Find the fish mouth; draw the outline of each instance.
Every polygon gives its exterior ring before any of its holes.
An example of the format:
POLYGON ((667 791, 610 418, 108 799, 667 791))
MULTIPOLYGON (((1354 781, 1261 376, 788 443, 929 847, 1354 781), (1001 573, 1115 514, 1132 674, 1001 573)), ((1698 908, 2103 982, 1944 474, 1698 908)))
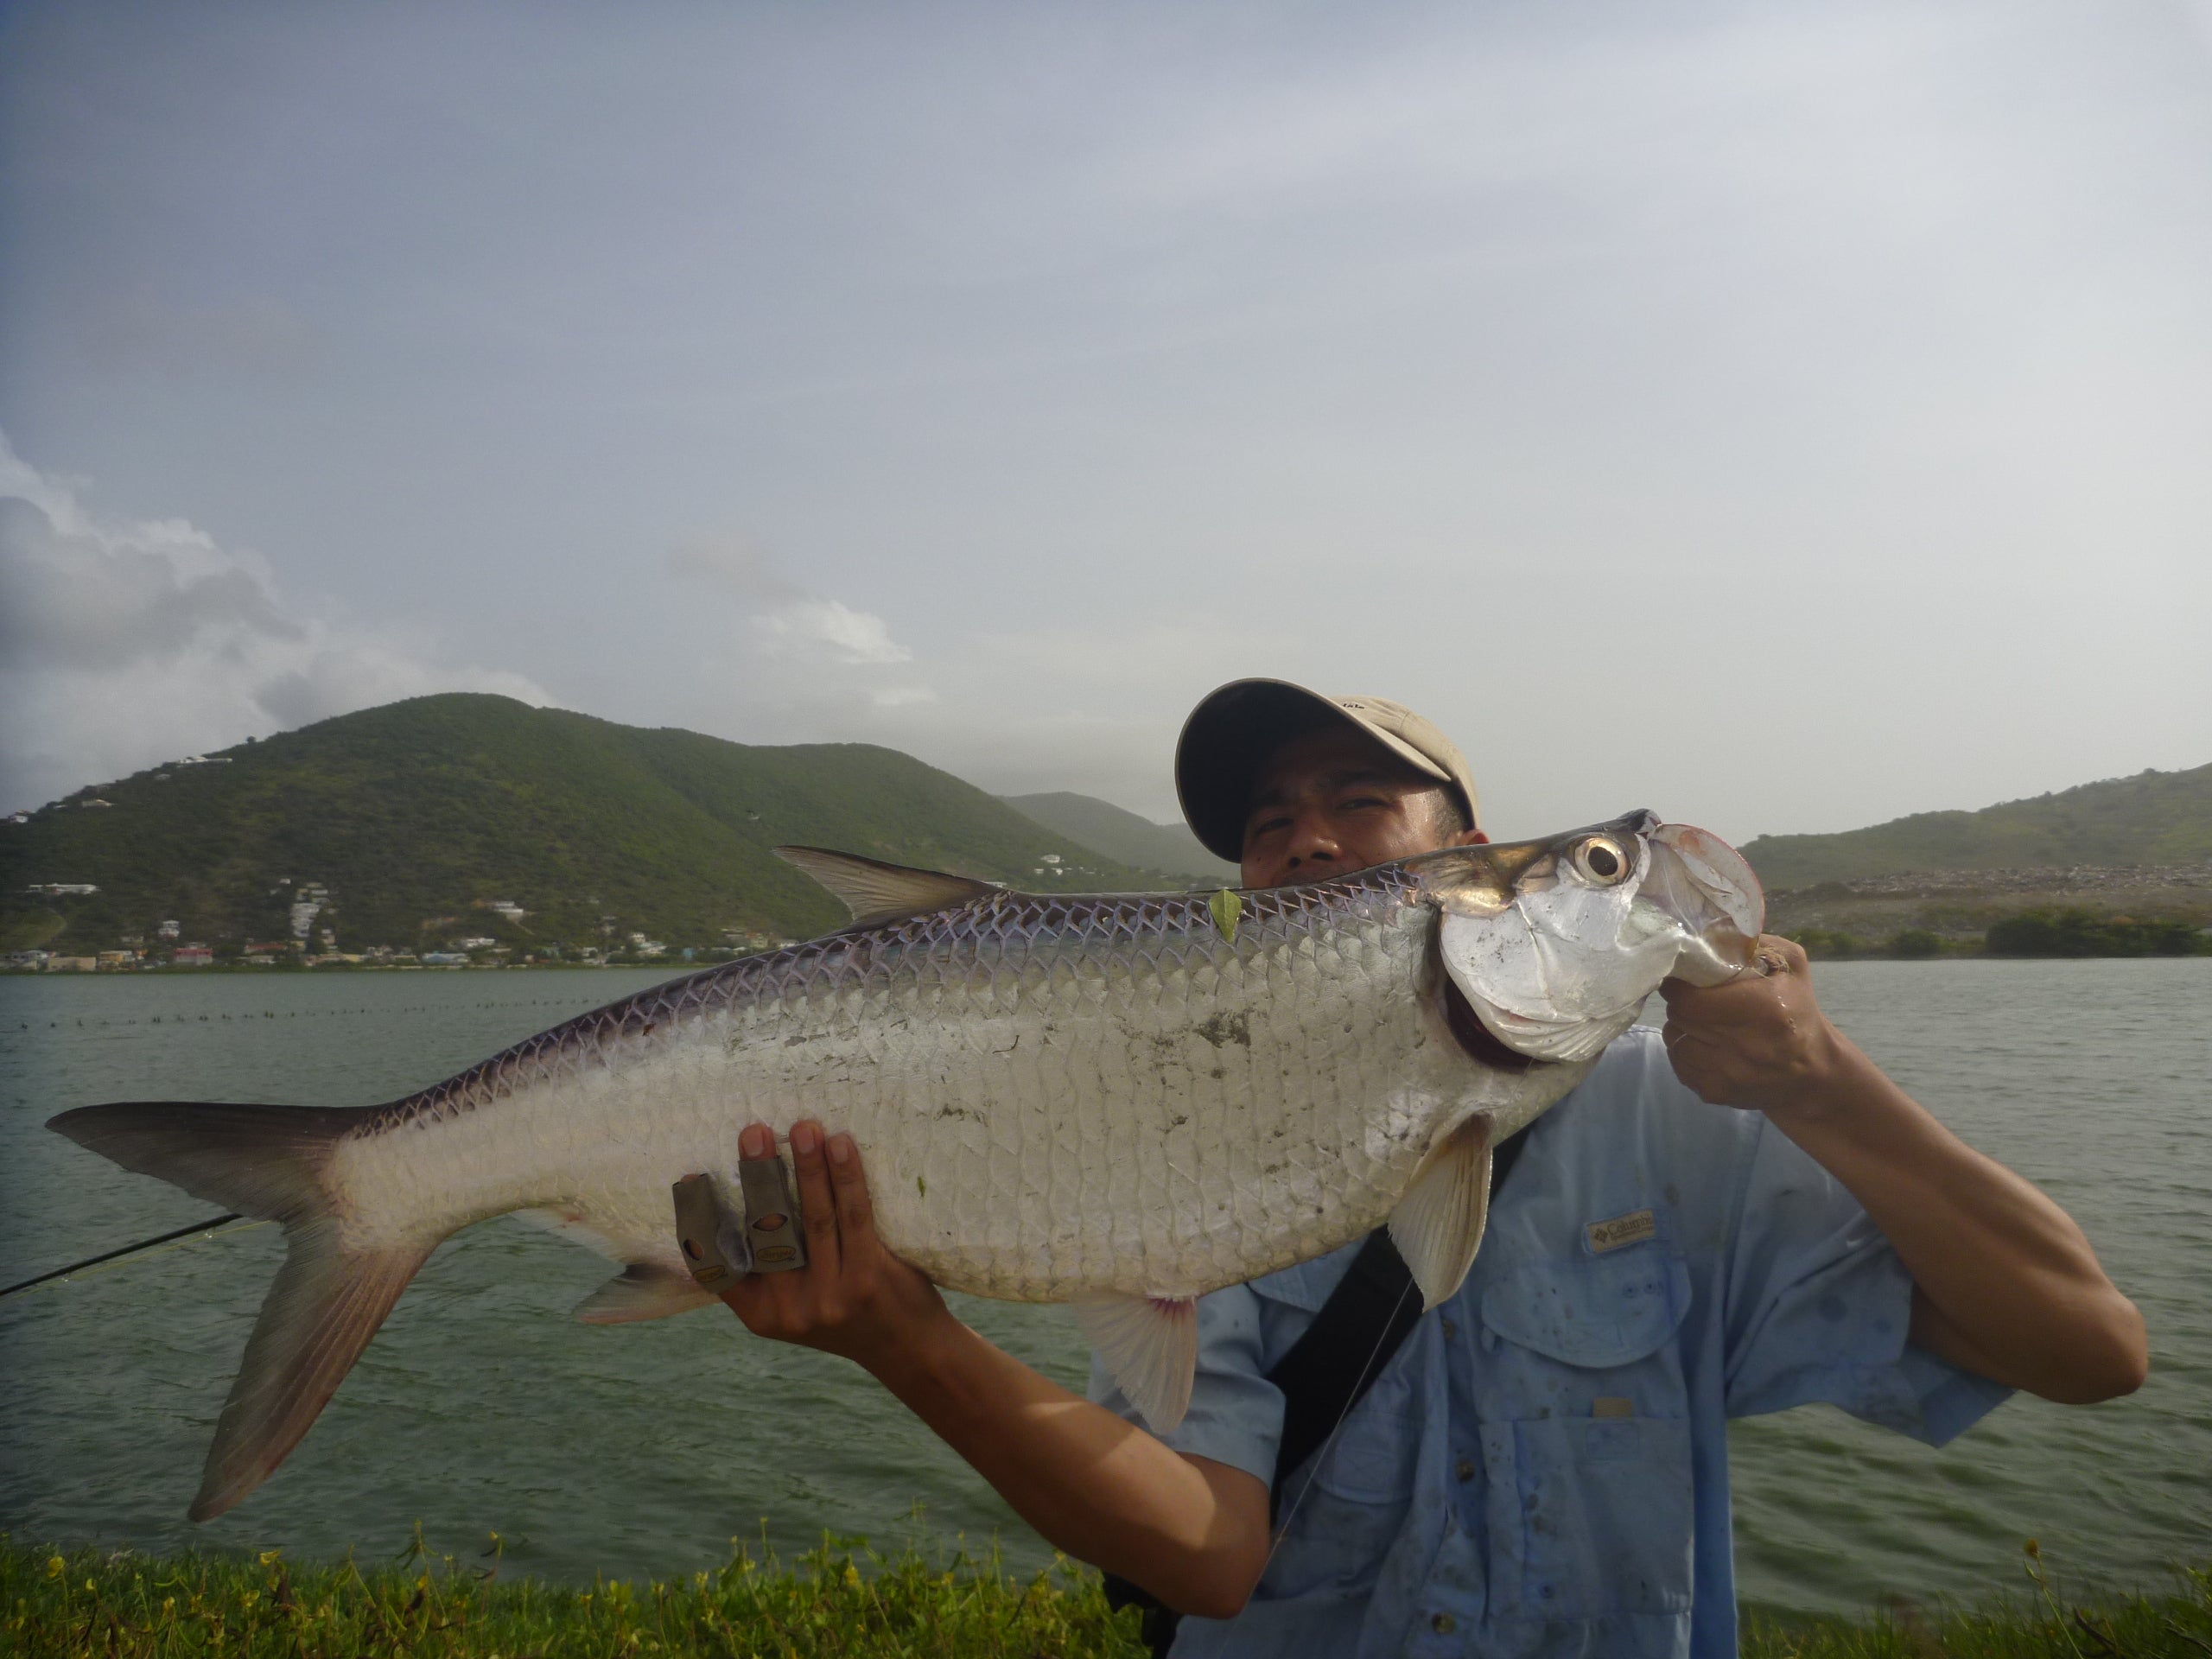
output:
POLYGON ((1448 974, 1443 976, 1442 1010, 1446 1027, 1461 1051, 1480 1065, 1510 1075, 1521 1075, 1541 1063, 1535 1057, 1524 1054, 1508 1046, 1484 1025, 1466 997, 1448 974))

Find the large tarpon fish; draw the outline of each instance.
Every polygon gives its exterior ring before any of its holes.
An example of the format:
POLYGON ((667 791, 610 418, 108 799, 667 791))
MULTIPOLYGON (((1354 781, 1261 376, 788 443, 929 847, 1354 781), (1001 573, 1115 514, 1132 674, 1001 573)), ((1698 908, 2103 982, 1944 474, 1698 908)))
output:
POLYGON ((1386 1221, 1428 1306, 1452 1294, 1472 1262, 1486 1217, 1491 1147, 1563 1096, 1669 975, 1717 984, 1751 963, 1764 906, 1749 866, 1720 841, 1642 813, 1542 841, 1449 849, 1313 885, 1241 893, 1044 897, 817 849, 782 849, 852 908, 853 925, 819 939, 694 974, 565 1022, 405 1100, 355 1109, 177 1103, 99 1104, 60 1114, 51 1127, 117 1162, 284 1229, 289 1244, 219 1421, 192 1516, 219 1516, 258 1486, 300 1440, 429 1253, 460 1228, 511 1211, 538 1211, 626 1265, 577 1311, 592 1323, 654 1319, 710 1301, 686 1272, 672 1225, 671 1183, 690 1173, 734 1171, 743 1127, 814 1117, 857 1140, 884 1243, 944 1287, 1007 1300, 1072 1303, 1103 1360, 1151 1424, 1171 1428, 1186 1409, 1195 1361, 1195 1297, 1329 1252, 1386 1221))

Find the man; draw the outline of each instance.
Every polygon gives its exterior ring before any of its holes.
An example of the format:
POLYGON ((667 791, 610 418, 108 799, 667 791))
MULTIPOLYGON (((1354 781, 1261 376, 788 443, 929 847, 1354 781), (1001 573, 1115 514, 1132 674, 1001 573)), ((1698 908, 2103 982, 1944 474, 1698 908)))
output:
MULTIPOLYGON (((867 1368, 1062 1550, 1134 1582, 1185 1614, 1177 1654, 1730 1654, 1736 1646, 1724 1421, 1819 1399, 1940 1444, 2020 1387, 2060 1402, 2104 1399, 2139 1386, 2147 1361, 2142 1319, 2105 1277, 2081 1231, 2041 1191, 1958 1141, 1822 1016, 1796 945, 1763 938, 1770 974, 1706 990, 1669 982, 1664 1037, 1640 1029, 1617 1041, 1582 1085, 1531 1127, 1465 1286, 1419 1323, 1335 1437, 1285 1489, 1281 1541, 1268 1516, 1282 1396, 1267 1376, 1343 1278, 1351 1249, 1201 1300, 1199 1372, 1185 1421, 1163 1440, 1138 1427, 1103 1381, 1097 1403, 1069 1394, 961 1325, 922 1275, 887 1253, 871 1229, 864 1173, 849 1139, 802 1122, 791 1135, 811 1251, 808 1270, 738 1283, 725 1297, 752 1332, 842 1353, 867 1368)), ((1466 761, 1434 726, 1385 699, 1326 698, 1278 681, 1242 681, 1202 702, 1178 746, 1177 785, 1193 830, 1255 887, 1318 880, 1443 846, 1484 841, 1466 761)), ((745 1156, 772 1148, 759 1125, 745 1132, 745 1156)))

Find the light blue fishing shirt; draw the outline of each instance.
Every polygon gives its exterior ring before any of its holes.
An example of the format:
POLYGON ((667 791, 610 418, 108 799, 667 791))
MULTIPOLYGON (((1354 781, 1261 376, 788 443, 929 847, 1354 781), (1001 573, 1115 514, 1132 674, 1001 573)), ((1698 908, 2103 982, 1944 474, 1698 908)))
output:
MULTIPOLYGON (((1456 1296, 1423 1318, 1336 1436, 1285 1488, 1287 1529, 1246 1610, 1234 1621, 1184 1620, 1176 1656, 1733 1656, 1737 1639, 1726 1421, 1819 1401, 1939 1445, 1992 1410, 2009 1391, 1906 1344, 1912 1281, 1857 1200, 1759 1114, 1705 1104, 1675 1078, 1656 1031, 1639 1027, 1613 1044, 1583 1084, 1529 1129, 1529 1143, 1498 1194, 1476 1264, 1456 1296)), ((1356 1253, 1345 1250, 1200 1300, 1198 1372, 1188 1415, 1166 1443, 1273 1480, 1282 1395, 1264 1376, 1307 1327, 1356 1253)), ((1140 1421, 1094 1363, 1092 1397, 1140 1421)))

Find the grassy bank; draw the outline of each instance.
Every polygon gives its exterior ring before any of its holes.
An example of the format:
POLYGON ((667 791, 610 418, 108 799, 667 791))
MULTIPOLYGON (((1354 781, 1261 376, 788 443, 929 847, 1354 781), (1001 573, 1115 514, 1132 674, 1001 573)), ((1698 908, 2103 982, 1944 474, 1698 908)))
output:
POLYGON ((329 1659, 367 1654, 442 1659, 609 1659, 632 1655, 694 1655, 719 1659, 932 1659, 936 1656, 1141 1659, 1132 1617, 1110 1614, 1096 1576, 1068 1564, 1027 1580, 1007 1578, 994 1557, 928 1559, 911 1549, 892 1558, 830 1543, 789 1567, 739 1548, 725 1567, 674 1581, 603 1583, 584 1591, 499 1578, 497 1547, 474 1563, 412 1552, 395 1564, 292 1565, 273 1551, 257 1559, 192 1556, 164 1559, 25 1548, 0 1539, 0 1650, 26 1659, 92 1654, 132 1659, 238 1656, 241 1659, 329 1659))
MULTIPOLYGON (((615 1659, 632 1655, 696 1655, 718 1659, 986 1656, 1027 1659, 1139 1659, 1133 1614, 1110 1615, 1095 1575, 1065 1564, 1028 1580, 1007 1578, 993 1558, 927 1559, 911 1549, 891 1558, 831 1542, 789 1567, 738 1549, 727 1567, 677 1581, 564 1589, 499 1579, 497 1545, 475 1564, 413 1553, 383 1566, 295 1566, 274 1553, 252 1560, 207 1556, 166 1559, 24 1548, 0 1536, 0 1649, 29 1659, 93 1654, 133 1659, 222 1656, 297 1659, 366 1654, 466 1659, 615 1659)), ((1872 1622, 1748 1617, 1743 1652, 1751 1659, 2164 1659, 2212 1656, 2212 1568, 2180 1577, 2171 1594, 2061 1603, 2031 1556, 2022 1596, 1966 1611, 1901 1608, 1872 1622)))

